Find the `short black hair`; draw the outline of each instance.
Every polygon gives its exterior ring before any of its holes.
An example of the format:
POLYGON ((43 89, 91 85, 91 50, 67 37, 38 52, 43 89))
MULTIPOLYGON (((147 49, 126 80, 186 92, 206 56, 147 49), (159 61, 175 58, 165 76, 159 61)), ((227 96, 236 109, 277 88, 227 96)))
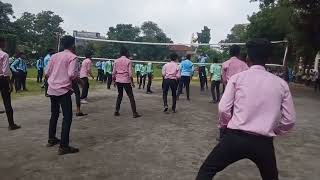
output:
POLYGON ((89 50, 86 50, 85 55, 86 58, 91 58, 93 55, 94 54, 93 51, 89 50))
POLYGON ((172 61, 176 61, 178 58, 178 57, 177 53, 172 53, 170 54, 170 58, 172 61))
POLYGON ((246 43, 247 51, 248 56, 251 62, 256 65, 265 65, 270 57, 272 56, 272 45, 270 41, 266 39, 260 38, 256 38, 258 39, 254 39, 250 40, 246 43))
POLYGON ((230 56, 234 56, 238 57, 239 56, 241 51, 241 47, 238 45, 234 45, 230 46, 229 52, 230 56))
POLYGON ((73 36, 67 35, 65 36, 63 36, 63 38, 61 40, 62 45, 64 49, 68 49, 72 48, 75 44, 75 38, 73 36))
POLYGON ((123 46, 120 48, 120 56, 124 56, 128 57, 129 56, 129 52, 127 48, 123 46))
POLYGON ((191 60, 191 54, 187 54, 186 59, 191 60))

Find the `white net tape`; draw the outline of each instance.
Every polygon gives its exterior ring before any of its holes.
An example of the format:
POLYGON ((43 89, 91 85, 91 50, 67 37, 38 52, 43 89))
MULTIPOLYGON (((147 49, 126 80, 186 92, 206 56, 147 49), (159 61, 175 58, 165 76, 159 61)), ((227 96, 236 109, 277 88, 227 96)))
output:
MULTIPOLYGON (((146 42, 126 41, 111 40, 105 39, 90 38, 80 37, 75 37, 76 41, 77 40, 95 41, 100 42, 116 43, 123 44, 132 44, 143 45, 162 46, 166 46, 181 45, 198 47, 201 46, 209 46, 217 48, 221 48, 223 46, 242 45, 244 45, 247 43, 209 43, 205 44, 181 43, 162 43, 146 42)), ((132 60, 133 63, 146 63, 150 62, 154 64, 164 64, 168 62, 164 61, 152 61, 136 60, 132 60)), ((285 65, 285 62, 287 54, 288 49, 288 45, 286 45, 286 48, 283 60, 283 64, 266 64, 267 66, 271 66, 280 67, 285 65)), ((102 61, 106 61, 108 60, 113 61, 116 59, 102 58, 92 58, 93 60, 102 61)), ((289 42, 285 40, 281 41, 273 41, 270 43, 275 44, 286 44, 289 42)), ((193 63, 196 65, 210 65, 213 63, 193 63)), ((84 59, 86 57, 79 57, 80 59, 84 59)))

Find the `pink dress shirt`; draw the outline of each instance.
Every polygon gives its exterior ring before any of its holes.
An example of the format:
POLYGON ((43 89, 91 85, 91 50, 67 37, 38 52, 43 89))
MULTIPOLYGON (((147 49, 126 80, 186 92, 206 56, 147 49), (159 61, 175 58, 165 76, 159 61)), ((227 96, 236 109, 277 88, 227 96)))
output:
POLYGON ((46 73, 49 78, 48 79, 48 83, 49 85, 48 90, 48 94, 54 96, 60 96, 65 94, 70 91, 72 91, 72 81, 78 78, 79 72, 77 65, 78 64, 78 60, 77 56, 70 51, 68 50, 64 50, 64 51, 57 53, 52 56, 46 73))
POLYGON ((263 66, 252 66, 249 70, 236 74, 229 80, 222 98, 219 104, 219 118, 220 127, 223 128, 236 129, 255 134, 272 137, 285 133, 292 129, 295 123, 296 115, 291 93, 287 83, 280 78, 266 71, 263 66))
POLYGON ((9 59, 9 55, 0 49, 0 77, 3 77, 1 76, 5 77, 10 76, 9 59))
POLYGON ((222 64, 222 79, 224 84, 228 84, 227 83, 232 76, 243 71, 248 70, 248 68, 247 64, 236 57, 232 57, 232 58, 222 64))
POLYGON ((178 64, 179 63, 177 63, 173 61, 170 62, 164 65, 164 67, 162 69, 162 74, 165 79, 171 79, 176 80, 180 78, 181 77, 180 68, 178 64))
POLYGON ((80 78, 89 77, 90 72, 91 74, 92 61, 88 58, 86 59, 82 62, 82 64, 80 72, 80 78))
POLYGON ((131 60, 124 56, 123 56, 116 60, 115 60, 114 64, 113 73, 113 77, 115 81, 115 82, 120 83, 131 83, 132 73, 132 64, 131 60))

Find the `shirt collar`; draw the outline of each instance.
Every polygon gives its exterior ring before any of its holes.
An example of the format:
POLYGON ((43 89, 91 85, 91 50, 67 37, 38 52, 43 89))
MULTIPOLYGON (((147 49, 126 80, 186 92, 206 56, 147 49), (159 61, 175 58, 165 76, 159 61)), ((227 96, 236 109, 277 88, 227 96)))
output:
POLYGON ((266 69, 264 66, 260 65, 254 65, 249 68, 251 69, 263 70, 267 70, 266 69))

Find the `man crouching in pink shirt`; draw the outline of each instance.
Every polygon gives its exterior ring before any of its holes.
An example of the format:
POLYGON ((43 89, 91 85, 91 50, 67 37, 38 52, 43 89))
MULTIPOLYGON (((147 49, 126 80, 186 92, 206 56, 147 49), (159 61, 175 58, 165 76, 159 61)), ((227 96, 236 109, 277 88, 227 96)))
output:
MULTIPOLYGON (((273 138, 288 132, 292 129, 295 123, 296 115, 292 97, 287 82, 265 70, 265 64, 271 56, 272 49, 270 41, 263 39, 255 39, 250 41, 246 44, 248 51, 248 61, 251 66, 249 70, 236 74, 229 79, 225 92, 219 104, 219 123, 221 128, 225 128, 226 132, 223 138, 210 154, 201 167, 196 180, 211 180, 216 174, 224 169, 231 164, 243 159, 248 159, 254 162, 259 169, 263 180, 278 180, 278 172, 273 142, 273 138)), ((232 179, 239 179, 236 176, 232 179)))
POLYGON ((75 50, 75 38, 71 36, 64 36, 61 41, 64 51, 54 54, 51 58, 51 60, 46 73, 48 80, 49 85, 48 92, 51 102, 51 116, 49 126, 49 134, 48 147, 51 147, 55 145, 61 143, 57 154, 61 155, 79 152, 79 149, 69 146, 69 137, 70 129, 72 121, 72 103, 71 96, 73 92, 72 89, 72 85, 73 81, 77 80, 78 76, 79 70, 77 66, 78 62, 78 57, 74 54, 75 50), (61 134, 61 142, 56 136, 56 132, 57 122, 59 118, 59 111, 60 105, 62 109, 63 119, 61 134))

